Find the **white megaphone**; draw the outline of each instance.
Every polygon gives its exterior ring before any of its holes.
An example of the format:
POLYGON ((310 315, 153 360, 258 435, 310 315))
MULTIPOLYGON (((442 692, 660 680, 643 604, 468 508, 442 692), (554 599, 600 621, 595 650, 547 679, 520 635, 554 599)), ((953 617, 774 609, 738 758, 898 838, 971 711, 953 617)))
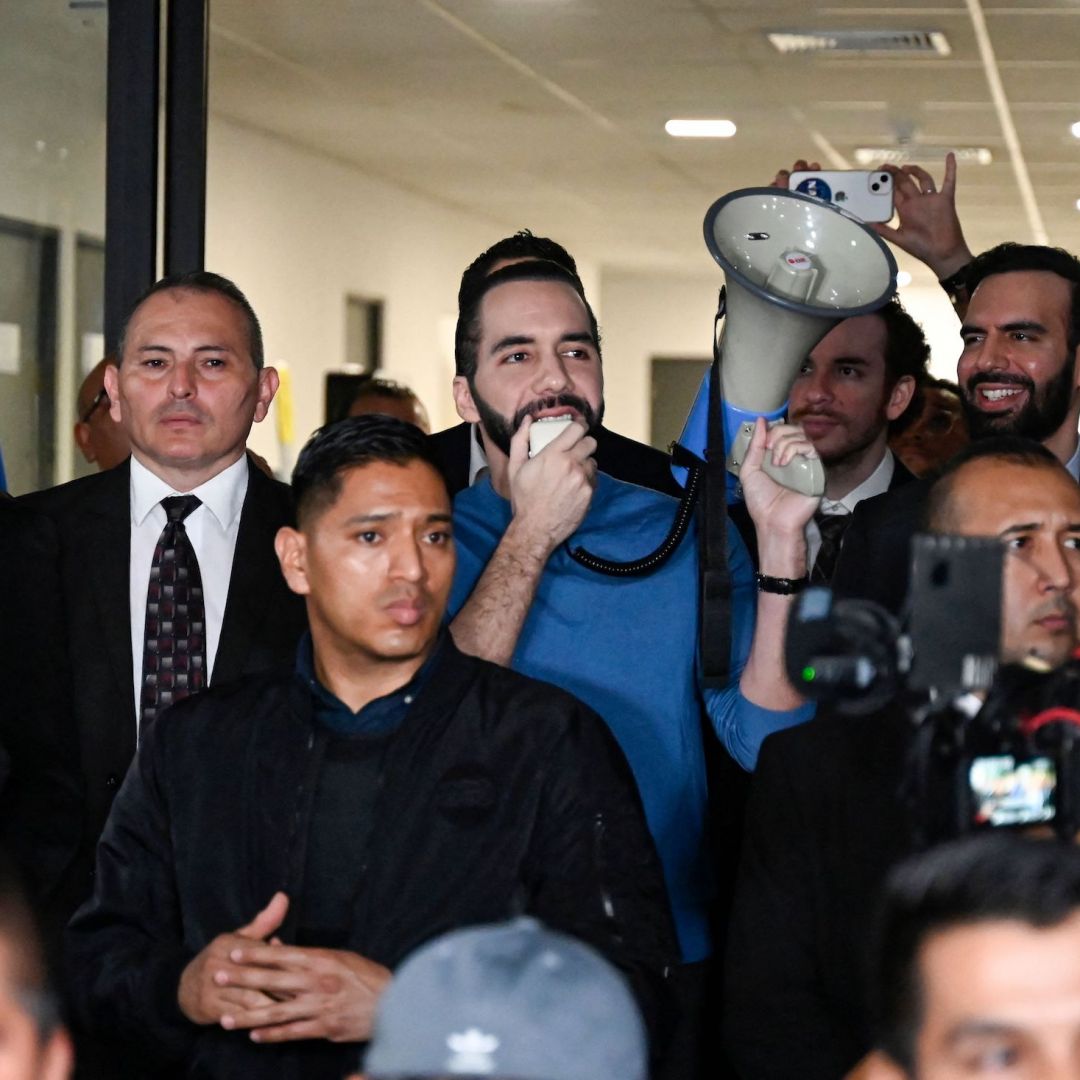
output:
MULTIPOLYGON (((810 351, 840 320, 877 311, 895 293, 897 264, 884 242, 855 217, 831 205, 805 195, 776 188, 752 188, 731 192, 715 202, 704 217, 705 244, 726 275, 725 323, 718 346, 725 451, 729 473, 729 502, 738 498, 735 480, 758 415, 773 423, 784 416, 790 386, 810 351)), ((765 471, 785 487, 816 497, 824 492, 824 471, 819 460, 799 456, 783 469, 777 469, 766 454, 765 471)), ((709 374, 694 401, 679 444, 703 459, 708 443, 709 374)), ((672 470, 684 484, 686 469, 672 470)))

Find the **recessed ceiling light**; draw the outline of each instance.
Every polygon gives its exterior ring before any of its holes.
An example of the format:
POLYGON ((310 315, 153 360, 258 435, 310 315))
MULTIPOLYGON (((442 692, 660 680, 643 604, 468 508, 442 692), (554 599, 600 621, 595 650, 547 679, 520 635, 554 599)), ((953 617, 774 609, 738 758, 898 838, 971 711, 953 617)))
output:
POLYGON ((665 125, 665 131, 670 135, 676 137, 721 138, 728 138, 734 136, 736 132, 736 126, 731 120, 679 119, 670 119, 665 125))
POLYGON ((908 271, 900 270, 897 274, 896 282, 898 287, 905 287, 911 284, 912 276, 908 271))
POLYGON ((1080 211, 1080 199, 1077 199, 1075 205, 1077 210, 1080 211))
POLYGON ((1080 139, 1080 121, 1072 123, 1070 130, 1073 136, 1080 139))

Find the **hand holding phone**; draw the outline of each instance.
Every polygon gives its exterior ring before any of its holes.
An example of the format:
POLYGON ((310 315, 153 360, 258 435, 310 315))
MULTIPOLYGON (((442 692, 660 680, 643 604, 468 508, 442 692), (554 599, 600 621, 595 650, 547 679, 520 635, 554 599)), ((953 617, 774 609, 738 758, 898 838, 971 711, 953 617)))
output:
POLYGON ((866 222, 888 222, 893 215, 893 175, 886 170, 799 170, 791 173, 788 182, 789 189, 829 203, 866 222))

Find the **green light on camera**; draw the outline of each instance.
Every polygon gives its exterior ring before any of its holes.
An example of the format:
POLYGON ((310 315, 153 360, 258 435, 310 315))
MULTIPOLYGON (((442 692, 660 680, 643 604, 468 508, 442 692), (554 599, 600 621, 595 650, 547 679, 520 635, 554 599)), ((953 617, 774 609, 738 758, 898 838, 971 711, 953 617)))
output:
POLYGON ((806 682, 811 682, 815 680, 817 674, 816 669, 812 666, 807 666, 802 669, 802 679, 806 682))

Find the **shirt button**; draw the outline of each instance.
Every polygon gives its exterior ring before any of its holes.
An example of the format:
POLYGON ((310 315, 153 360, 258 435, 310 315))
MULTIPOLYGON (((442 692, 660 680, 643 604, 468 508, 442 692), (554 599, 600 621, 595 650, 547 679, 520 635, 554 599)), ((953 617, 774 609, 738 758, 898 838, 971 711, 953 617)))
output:
POLYGON ((120 783, 119 777, 115 774, 110 774, 107 778, 105 782, 107 789, 114 790, 119 787, 120 783))

